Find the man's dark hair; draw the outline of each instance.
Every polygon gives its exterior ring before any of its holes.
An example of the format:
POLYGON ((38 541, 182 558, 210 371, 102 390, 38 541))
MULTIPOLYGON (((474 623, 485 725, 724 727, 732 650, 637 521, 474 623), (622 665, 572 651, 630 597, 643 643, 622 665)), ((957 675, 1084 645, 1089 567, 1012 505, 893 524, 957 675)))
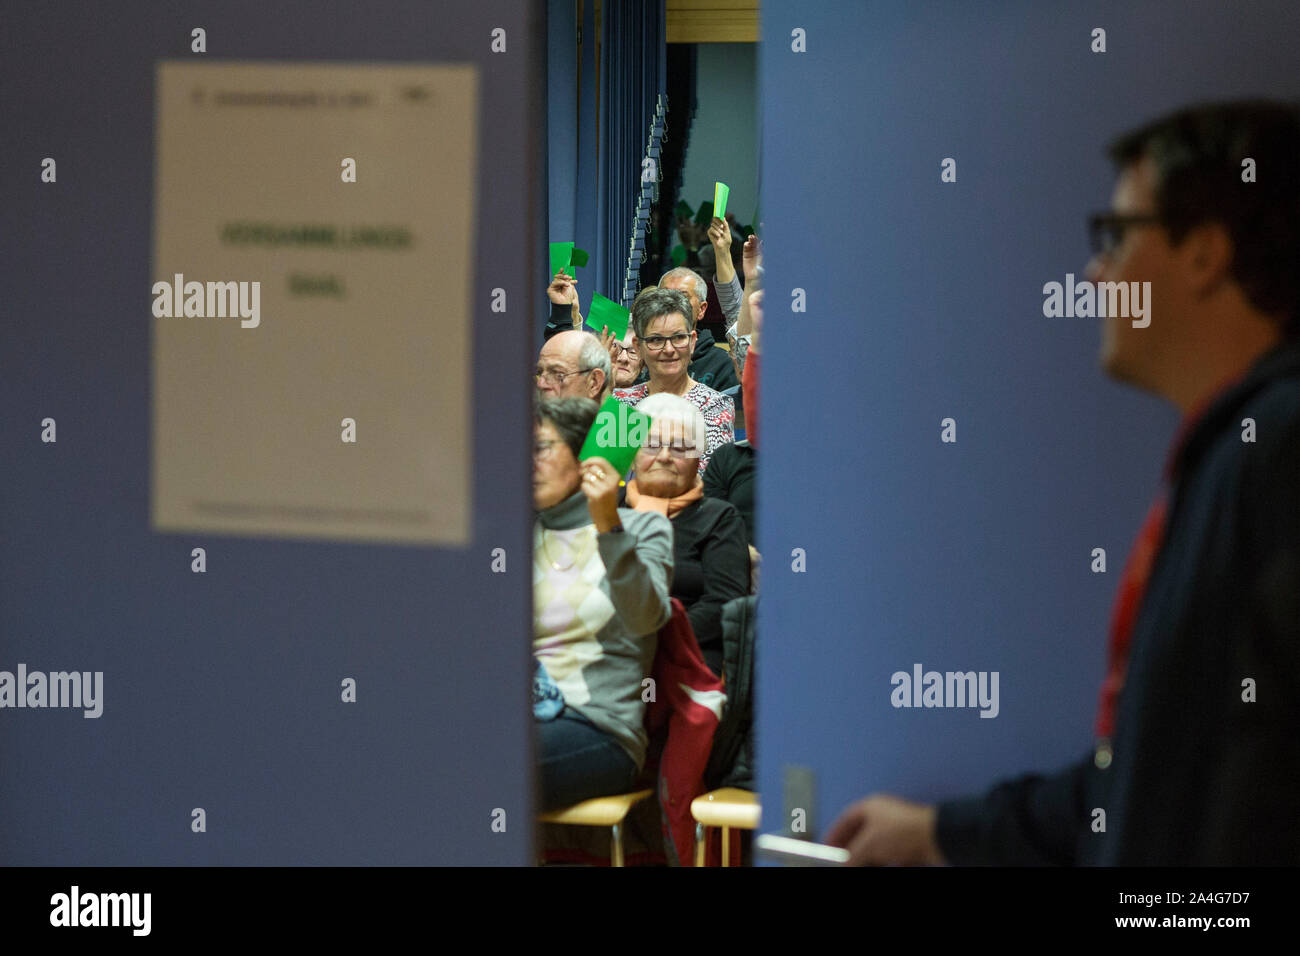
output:
POLYGON ((631 320, 634 332, 638 339, 644 339, 649 322, 658 317, 678 313, 682 315, 688 332, 694 330, 695 322, 689 300, 684 293, 671 289, 655 288, 645 290, 637 296, 631 311, 631 320))
POLYGON ((1259 100, 1189 106, 1118 137, 1109 148, 1109 156, 1120 169, 1149 156, 1155 171, 1155 210, 1174 244, 1180 243, 1190 230, 1209 221, 1223 223, 1233 243, 1234 255, 1230 273, 1256 310, 1281 317, 1283 335, 1300 335, 1300 111, 1295 104, 1259 100), (1243 182, 1243 161, 1248 158, 1255 162, 1257 181, 1243 182))
POLYGON ((540 425, 545 422, 551 423, 574 455, 576 459, 599 410, 599 406, 594 400, 580 397, 539 398, 535 405, 535 424, 540 425))

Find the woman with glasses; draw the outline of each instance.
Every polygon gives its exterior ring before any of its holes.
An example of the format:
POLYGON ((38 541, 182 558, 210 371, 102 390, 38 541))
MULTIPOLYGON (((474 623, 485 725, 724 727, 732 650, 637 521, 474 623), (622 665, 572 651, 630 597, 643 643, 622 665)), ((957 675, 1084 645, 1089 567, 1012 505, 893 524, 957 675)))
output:
POLYGON ((635 408, 649 396, 663 393, 683 398, 702 413, 706 426, 707 441, 698 451, 697 467, 701 476, 714 449, 734 440, 735 405, 730 397, 691 379, 689 368, 697 337, 693 314, 687 297, 679 291, 653 287, 638 294, 631 311, 631 323, 635 336, 634 341, 648 372, 648 382, 627 388, 615 388, 613 395, 635 408))
POLYGON ((660 629, 670 618, 669 581, 672 575, 672 528, 666 516, 618 508, 619 473, 603 457, 579 461, 577 457, 599 409, 594 401, 583 398, 543 398, 537 403, 533 460, 534 508, 534 656, 541 666, 534 681, 542 811, 551 811, 589 798, 629 791, 644 763, 648 741, 644 729, 643 679, 650 675, 660 629))
POLYGON ((704 496, 697 460, 707 441, 705 418, 700 410, 682 397, 660 393, 644 399, 637 408, 652 418, 647 436, 634 461, 635 478, 625 488, 626 504, 640 513, 652 512, 664 515, 671 521, 673 537, 673 567, 671 596, 679 599, 685 607, 706 663, 715 674, 721 675, 723 656, 721 613, 724 603, 750 593, 750 557, 746 527, 737 509, 729 502, 704 496))

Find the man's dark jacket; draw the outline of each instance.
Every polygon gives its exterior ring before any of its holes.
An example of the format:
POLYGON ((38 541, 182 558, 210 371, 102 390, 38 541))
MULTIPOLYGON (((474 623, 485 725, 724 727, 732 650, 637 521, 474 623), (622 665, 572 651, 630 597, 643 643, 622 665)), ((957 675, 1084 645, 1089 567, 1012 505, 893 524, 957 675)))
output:
POLYGON ((544 339, 548 340, 556 334, 573 329, 571 309, 570 304, 558 304, 552 302, 547 324, 544 330, 544 339))
POLYGON ((729 352, 716 346, 712 332, 699 328, 697 342, 688 371, 690 378, 717 391, 723 391, 739 384, 729 352))
POLYGON ((1173 458, 1166 531, 1135 620, 1127 672, 1116 715, 1113 761, 1099 770, 1092 754, 1053 776, 1027 776, 996 786, 987 795, 939 804, 936 839, 947 860, 958 865, 1300 865, 1300 344, 1285 343, 1261 357, 1239 381, 1213 400, 1173 458), (1251 424, 1252 419, 1255 441, 1242 441, 1251 424))

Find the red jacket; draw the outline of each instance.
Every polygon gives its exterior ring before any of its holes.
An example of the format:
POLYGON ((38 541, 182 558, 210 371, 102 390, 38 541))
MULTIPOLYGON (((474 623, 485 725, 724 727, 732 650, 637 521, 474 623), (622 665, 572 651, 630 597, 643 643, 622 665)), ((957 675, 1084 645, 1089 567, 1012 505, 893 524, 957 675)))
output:
POLYGON ((751 348, 746 355, 742 375, 742 406, 744 410, 745 427, 745 438, 757 450, 758 442, 759 394, 760 354, 751 348))
MULTIPOLYGON (((674 597, 670 621, 659 630, 656 654, 652 667, 655 700, 647 703, 645 721, 652 748, 637 787, 646 786, 641 781, 653 776, 659 803, 663 852, 629 853, 625 858, 629 866, 659 864, 692 865, 695 825, 690 809, 692 800, 703 792, 703 777, 725 699, 722 681, 705 665, 683 604, 674 597), (662 748, 655 747, 662 739, 662 748)), ((596 856, 583 849, 554 849, 544 852, 547 862, 583 863, 593 865, 608 865, 608 856, 596 856)), ((714 840, 710 840, 710 862, 718 859, 714 840)), ((733 866, 738 860, 739 842, 733 843, 733 866)))
POLYGON ((652 675, 657 700, 647 706, 646 728, 652 738, 666 724, 668 733, 658 765, 657 784, 665 852, 673 865, 692 865, 695 824, 689 805, 703 790, 703 777, 725 701, 722 682, 704 663, 684 607, 678 599, 673 598, 670 621, 660 630, 652 675))

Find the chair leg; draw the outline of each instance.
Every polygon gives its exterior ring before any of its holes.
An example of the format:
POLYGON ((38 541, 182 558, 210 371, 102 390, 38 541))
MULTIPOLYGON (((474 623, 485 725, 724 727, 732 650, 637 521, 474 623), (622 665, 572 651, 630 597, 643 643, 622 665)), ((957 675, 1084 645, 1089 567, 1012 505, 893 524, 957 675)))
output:
POLYGON ((695 830, 694 863, 695 867, 704 867, 706 855, 706 837, 704 825, 697 822, 695 830))
POLYGON ((729 827, 722 827, 721 844, 721 867, 729 867, 729 827))
POLYGON ((614 867, 624 867, 624 854, 622 828, 622 824, 615 824, 612 829, 611 865, 614 867))

